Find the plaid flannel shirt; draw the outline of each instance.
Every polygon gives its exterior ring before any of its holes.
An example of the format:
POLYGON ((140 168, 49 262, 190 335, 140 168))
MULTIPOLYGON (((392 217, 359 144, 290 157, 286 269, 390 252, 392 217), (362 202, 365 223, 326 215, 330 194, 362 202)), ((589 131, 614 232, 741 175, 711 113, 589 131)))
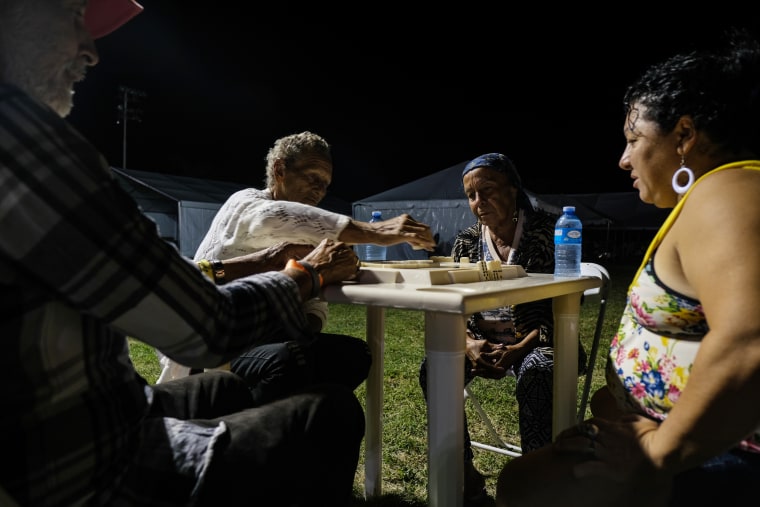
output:
POLYGON ((0 84, 0 327, 0 404, 0 448, 4 454, 0 470, 0 486, 23 506, 96 504, 125 505, 152 486, 177 490, 176 503, 183 504, 202 477, 215 438, 225 429, 223 424, 211 431, 186 432, 182 422, 166 421, 166 434, 183 433, 191 441, 173 465, 160 470, 154 463, 147 465, 143 484, 127 484, 122 478, 139 465, 134 458, 143 450, 159 449, 159 442, 151 441, 144 417, 150 402, 150 388, 137 374, 129 358, 126 336, 132 336, 193 367, 214 367, 233 358, 275 330, 302 339, 306 324, 297 286, 290 278, 277 272, 253 276, 217 287, 202 274, 195 264, 158 236, 155 224, 141 213, 135 202, 120 188, 103 157, 62 118, 14 87, 0 84))

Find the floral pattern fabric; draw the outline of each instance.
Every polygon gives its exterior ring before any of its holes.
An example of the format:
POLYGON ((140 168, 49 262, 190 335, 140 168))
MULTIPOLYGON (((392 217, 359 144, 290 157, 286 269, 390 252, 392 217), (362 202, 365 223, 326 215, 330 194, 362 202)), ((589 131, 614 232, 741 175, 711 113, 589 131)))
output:
POLYGON ((610 346, 610 365, 613 371, 608 371, 608 383, 621 389, 613 391, 628 408, 660 420, 664 419, 667 413, 677 401, 687 382, 689 374, 703 335, 709 330, 700 302, 670 291, 657 279, 651 259, 631 285, 627 304, 617 333, 610 346), (689 336, 690 340, 677 339, 689 336))

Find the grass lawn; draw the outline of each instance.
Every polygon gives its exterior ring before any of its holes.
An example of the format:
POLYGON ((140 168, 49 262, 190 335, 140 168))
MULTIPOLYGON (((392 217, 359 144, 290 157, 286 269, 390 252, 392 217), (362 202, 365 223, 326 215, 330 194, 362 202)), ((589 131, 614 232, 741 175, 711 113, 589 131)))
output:
MULTIPOLYGON (((426 408, 418 382, 418 369, 424 354, 424 316, 422 312, 388 309, 386 313, 386 326, 384 387, 382 496, 368 501, 363 500, 364 463, 361 457, 355 482, 356 505, 421 507, 427 505, 427 475, 426 408)), ((514 394, 515 383, 513 377, 495 381, 478 378, 471 384, 471 388, 506 440, 519 445, 517 410, 514 394)), ((603 383, 603 370, 606 359, 606 350, 617 326, 625 300, 625 293, 636 266, 607 266, 611 276, 611 289, 597 362, 593 374, 592 392, 603 383)), ((365 307, 332 304, 326 332, 365 337, 365 307)), ((130 343, 131 355, 137 369, 149 382, 155 382, 160 372, 157 358, 152 348, 132 339, 130 343)), ((496 477, 502 466, 511 458, 475 448, 475 465, 486 476, 489 493, 494 494, 496 477)), ((580 324, 580 337, 589 352, 596 320, 597 302, 589 298, 582 306, 580 324)), ((489 442, 489 437, 473 408, 466 404, 469 427, 474 440, 489 442)), ((357 396, 364 402, 365 392, 363 384, 357 390, 357 396)), ((578 385, 579 400, 584 378, 580 376, 578 385)))

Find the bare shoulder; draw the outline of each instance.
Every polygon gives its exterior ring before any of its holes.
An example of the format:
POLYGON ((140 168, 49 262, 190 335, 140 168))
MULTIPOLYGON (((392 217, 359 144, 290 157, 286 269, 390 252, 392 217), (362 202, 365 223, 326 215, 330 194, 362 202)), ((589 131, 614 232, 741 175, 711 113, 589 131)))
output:
POLYGON ((676 247, 677 259, 683 275, 684 286, 683 293, 700 299, 710 324, 711 332, 727 341, 745 336, 750 328, 755 337, 759 325, 757 308, 760 303, 760 263, 756 262, 760 247, 760 171, 748 170, 724 170, 709 176, 699 183, 690 194, 678 219, 683 227, 679 232, 676 247))
POLYGON ((698 183, 691 192, 684 204, 682 213, 685 218, 694 219, 707 226, 722 223, 729 227, 733 223, 760 221, 760 170, 737 169, 725 170, 710 174, 698 183))
POLYGON ((760 269, 755 262, 756 254, 760 249, 760 171, 731 169, 718 172, 710 175, 699 182, 690 193, 673 228, 673 243, 681 268, 694 288, 701 283, 702 289, 718 282, 727 285, 725 266, 731 265, 733 271, 742 274, 736 281, 760 280, 760 269))

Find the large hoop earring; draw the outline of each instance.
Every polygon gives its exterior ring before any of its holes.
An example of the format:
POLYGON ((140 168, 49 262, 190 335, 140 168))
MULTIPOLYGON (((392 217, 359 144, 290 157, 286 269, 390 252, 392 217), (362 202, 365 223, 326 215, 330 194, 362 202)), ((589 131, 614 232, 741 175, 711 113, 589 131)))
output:
POLYGON ((672 180, 672 187, 674 191, 680 195, 686 193, 693 184, 695 180, 695 176, 693 171, 689 168, 685 166, 685 161, 683 155, 681 161, 681 166, 674 174, 672 180), (685 174, 687 177, 687 182, 683 185, 679 184, 679 179, 682 174, 685 174))

